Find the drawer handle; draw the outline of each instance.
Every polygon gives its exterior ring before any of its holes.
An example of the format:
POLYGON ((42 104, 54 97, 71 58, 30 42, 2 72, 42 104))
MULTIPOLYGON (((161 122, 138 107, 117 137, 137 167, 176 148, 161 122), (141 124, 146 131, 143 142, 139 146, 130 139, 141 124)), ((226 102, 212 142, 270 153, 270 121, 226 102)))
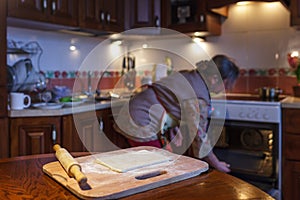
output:
POLYGON ((102 119, 102 117, 98 117, 99 126, 99 130, 102 131, 104 130, 104 123, 102 119))
POLYGON ((54 125, 52 125, 52 140, 54 144, 56 143, 57 135, 56 130, 56 126, 54 125))
POLYGON ((43 3, 43 8, 46 9, 47 9, 47 0, 44 0, 43 3))

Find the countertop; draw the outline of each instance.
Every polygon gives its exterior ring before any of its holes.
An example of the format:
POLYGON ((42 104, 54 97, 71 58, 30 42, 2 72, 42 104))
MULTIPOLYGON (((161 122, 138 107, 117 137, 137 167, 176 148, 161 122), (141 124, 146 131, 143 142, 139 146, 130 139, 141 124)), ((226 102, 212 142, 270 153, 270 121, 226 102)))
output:
MULTIPOLYGON (((11 158, 0 160, 0 180, 1 184, 0 193, 0 199, 79 199, 65 188, 47 175, 42 170, 42 166, 47 163, 56 161, 54 154, 42 154, 40 155, 35 155, 11 158)), ((133 195, 123 198, 127 200, 139 199, 174 200, 178 199, 183 200, 187 199, 216 200, 223 199, 221 200, 257 199, 266 200, 273 199, 271 196, 252 185, 230 175, 214 170, 209 170, 209 171, 193 178, 182 181, 133 195)), ((79 156, 86 155, 89 153, 72 153, 73 156, 79 156)))
MULTIPOLYGON (((77 106, 69 107, 63 106, 62 108, 58 109, 40 109, 32 107, 27 108, 22 110, 8 110, 8 115, 10 118, 25 117, 33 117, 42 116, 40 117, 47 116, 61 116, 65 115, 91 111, 109 108, 111 107, 112 101, 108 100, 104 100, 106 101, 100 101, 85 103, 82 104, 77 106)), ((115 99, 117 100, 113 100, 113 103, 117 105, 119 102, 120 104, 126 100, 122 99, 115 99)))
POLYGON ((281 107, 284 108, 291 108, 300 109, 300 97, 289 96, 287 97, 281 101, 281 107))
MULTIPOLYGON (((119 102, 121 104, 125 102, 125 101, 129 99, 115 99, 113 100, 101 101, 90 103, 83 103, 82 105, 71 107, 67 107, 65 106, 60 109, 51 109, 47 110, 34 108, 32 107, 21 110, 9 110, 8 112, 8 116, 12 118, 22 117, 51 116, 60 116, 77 113, 103 109, 110 108, 112 103, 113 102, 116 106, 119 102)), ((293 108, 300 109, 300 97, 287 96, 282 100, 280 102, 282 108, 293 108)))

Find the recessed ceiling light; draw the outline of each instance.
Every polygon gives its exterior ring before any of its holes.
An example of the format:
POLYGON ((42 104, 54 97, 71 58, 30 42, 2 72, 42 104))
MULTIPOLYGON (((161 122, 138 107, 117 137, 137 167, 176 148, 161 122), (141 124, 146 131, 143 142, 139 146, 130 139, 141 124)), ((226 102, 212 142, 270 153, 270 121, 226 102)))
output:
POLYGON ((236 5, 243 6, 243 5, 247 5, 251 3, 250 1, 239 1, 241 2, 237 2, 236 5))
POLYGON ((69 49, 71 50, 69 51, 75 51, 77 49, 75 45, 70 45, 69 49))

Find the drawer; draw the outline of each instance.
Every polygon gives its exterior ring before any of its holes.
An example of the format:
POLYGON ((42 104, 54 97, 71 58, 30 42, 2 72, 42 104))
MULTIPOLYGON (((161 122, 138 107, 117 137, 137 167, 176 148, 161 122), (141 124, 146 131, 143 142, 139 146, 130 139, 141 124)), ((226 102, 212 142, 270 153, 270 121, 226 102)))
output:
POLYGON ((298 160, 300 161, 300 135, 286 134, 286 132, 283 136, 283 155, 285 159, 298 160))
POLYGON ((286 132, 298 134, 300 135, 300 130, 299 126, 300 122, 300 109, 283 109, 282 118, 283 125, 282 123, 283 128, 283 132, 286 132))

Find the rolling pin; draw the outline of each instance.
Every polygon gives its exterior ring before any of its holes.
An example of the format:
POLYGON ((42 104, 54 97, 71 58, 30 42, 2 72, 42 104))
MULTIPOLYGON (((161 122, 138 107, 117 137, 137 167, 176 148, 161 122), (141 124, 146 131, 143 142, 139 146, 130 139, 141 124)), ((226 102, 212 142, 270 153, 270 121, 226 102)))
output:
POLYGON ((77 182, 81 185, 86 183, 87 182, 87 178, 85 174, 81 171, 81 167, 79 164, 71 155, 66 149, 60 147, 60 145, 56 144, 52 147, 55 151, 55 155, 65 170, 69 175, 69 176, 74 177, 77 182))

